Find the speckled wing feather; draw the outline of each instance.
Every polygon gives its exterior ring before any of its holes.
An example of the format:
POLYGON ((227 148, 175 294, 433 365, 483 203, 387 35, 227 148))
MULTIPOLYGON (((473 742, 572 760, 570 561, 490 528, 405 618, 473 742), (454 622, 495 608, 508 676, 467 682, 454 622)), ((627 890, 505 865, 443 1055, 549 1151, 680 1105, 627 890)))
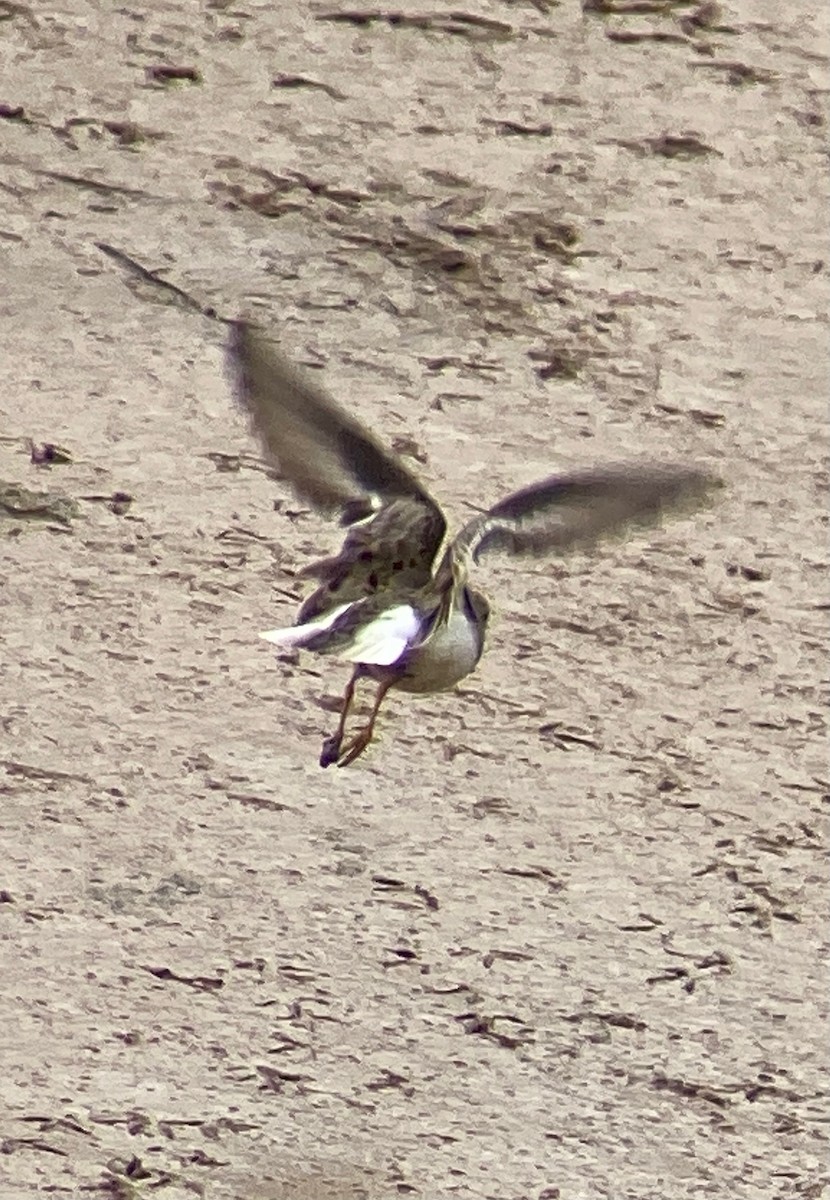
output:
POLYGON ((298 623, 312 620, 334 604, 360 599, 380 591, 388 595, 387 603, 393 603, 397 596, 416 591, 428 583, 432 575, 432 565, 445 535, 445 520, 437 508, 428 506, 412 498, 396 498, 386 503, 370 518, 351 525, 339 554, 306 567, 303 573, 321 580, 321 585, 304 603, 298 616, 298 623))
POLYGON ((291 485, 296 494, 324 512, 337 512, 350 528, 339 554, 309 568, 308 572, 321 580, 321 586, 303 605, 298 621, 309 621, 330 607, 392 587, 397 589, 420 588, 430 579, 433 562, 445 535, 444 515, 413 474, 357 421, 344 411, 318 383, 288 361, 256 326, 240 321, 233 324, 229 349, 229 363, 238 396, 270 462, 291 485))
POLYGON ((711 474, 688 466, 650 464, 611 465, 542 480, 508 496, 464 527, 451 548, 453 555, 477 562, 483 554, 494 552, 535 555, 560 554, 587 549, 603 538, 624 533, 628 527, 658 524, 664 515, 695 509, 721 485, 711 474))

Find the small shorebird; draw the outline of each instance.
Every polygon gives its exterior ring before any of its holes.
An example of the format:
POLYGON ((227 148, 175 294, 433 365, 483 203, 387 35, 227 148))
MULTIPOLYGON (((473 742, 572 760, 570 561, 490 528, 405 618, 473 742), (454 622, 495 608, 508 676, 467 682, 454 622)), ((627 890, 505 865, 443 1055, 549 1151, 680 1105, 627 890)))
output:
POLYGON ((320 581, 317 590, 303 603, 294 626, 261 634, 274 645, 332 655, 355 665, 344 695, 338 729, 324 742, 319 764, 347 766, 370 744, 380 704, 391 687, 418 694, 448 690, 475 669, 483 649, 490 604, 468 581, 469 567, 490 551, 535 555, 584 549, 629 525, 653 524, 672 509, 694 509, 719 483, 713 476, 695 467, 648 463, 605 466, 548 478, 517 491, 467 523, 445 549, 446 520, 440 508, 402 462, 328 396, 324 389, 286 360, 256 327, 242 321, 234 323, 228 356, 236 390, 270 463, 301 497, 323 512, 338 513, 348 530, 340 553, 305 569, 320 581), (344 745, 347 719, 358 680, 372 679, 378 687, 368 722, 344 745))

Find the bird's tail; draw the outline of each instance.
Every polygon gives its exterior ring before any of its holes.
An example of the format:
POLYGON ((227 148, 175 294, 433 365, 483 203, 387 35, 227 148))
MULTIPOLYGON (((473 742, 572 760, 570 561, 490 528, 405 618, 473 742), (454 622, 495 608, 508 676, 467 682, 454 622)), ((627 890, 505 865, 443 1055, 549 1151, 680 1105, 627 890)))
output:
POLYGON ((324 617, 302 624, 280 629, 265 631, 260 634, 263 639, 283 649, 289 649, 302 648, 312 641, 321 633, 327 632, 341 615, 353 606, 348 603, 338 606, 326 613, 324 617))

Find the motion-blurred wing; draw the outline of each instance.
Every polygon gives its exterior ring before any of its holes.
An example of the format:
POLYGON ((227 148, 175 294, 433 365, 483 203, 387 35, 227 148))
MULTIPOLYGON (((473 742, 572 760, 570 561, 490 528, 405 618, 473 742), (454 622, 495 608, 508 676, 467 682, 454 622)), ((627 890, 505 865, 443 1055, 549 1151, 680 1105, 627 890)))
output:
POLYGON ((306 374, 290 363, 256 327, 242 321, 233 324, 228 356, 236 393, 270 462, 299 496, 322 511, 341 514, 341 523, 351 526, 340 554, 310 569, 323 583, 304 605, 300 619, 306 621, 330 608, 393 585, 420 587, 430 579, 432 564, 446 532, 443 514, 413 474, 306 374))
POLYGON ((435 506, 415 477, 356 420, 346 413, 315 380, 288 361, 255 326, 237 321, 232 328, 229 356, 237 394, 271 463, 290 483, 299 496, 324 511, 348 509, 363 497, 415 497, 428 506, 435 506))
POLYGON ((666 515, 695 509, 721 485, 715 477, 701 470, 684 466, 657 464, 629 464, 590 469, 568 475, 550 477, 510 495, 481 516, 474 518, 461 532, 453 545, 453 553, 478 561, 483 554, 497 551, 512 554, 560 554, 587 549, 603 538, 623 533, 628 527, 655 525, 666 515))

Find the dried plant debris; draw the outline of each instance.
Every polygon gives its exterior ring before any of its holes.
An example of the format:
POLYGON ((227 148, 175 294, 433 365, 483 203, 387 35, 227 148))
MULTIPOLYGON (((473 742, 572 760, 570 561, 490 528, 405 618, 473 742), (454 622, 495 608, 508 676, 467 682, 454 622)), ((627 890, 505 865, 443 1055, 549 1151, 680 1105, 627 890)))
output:
POLYGON ((722 157, 721 152, 704 142, 694 134, 685 134, 677 135, 665 134, 658 137, 645 139, 646 144, 652 153, 669 158, 697 158, 713 154, 722 157))
POLYGON ((776 72, 763 68, 757 68, 745 63, 734 61, 723 61, 715 60, 706 62, 694 62, 689 65, 693 67, 702 68, 722 72, 727 83, 732 86, 740 86, 774 82, 778 77, 776 72))
POLYGON ((309 89, 322 91, 331 98, 340 101, 347 99, 346 95, 331 85, 302 75, 278 73, 272 81, 272 87, 288 89, 309 89))
POLYGON ((689 44, 689 38, 683 34, 664 30, 643 29, 639 30, 612 29, 606 31, 606 37, 611 41, 623 44, 635 44, 648 41, 652 41, 663 44, 675 44, 685 46, 689 44))
MULTIPOLYGON (((465 308, 478 311, 488 330, 514 331, 518 326, 536 331, 532 304, 527 301, 526 252, 529 247, 538 270, 559 263, 567 267, 592 251, 579 248, 579 229, 556 213, 526 211, 495 213, 485 188, 468 188, 460 176, 449 176, 450 185, 464 190, 439 198, 427 197, 418 214, 402 215, 398 196, 388 196, 383 183, 368 181, 365 190, 347 189, 335 182, 289 170, 278 175, 228 157, 215 163, 225 176, 207 183, 217 202, 225 206, 244 206, 271 220, 299 211, 339 240, 343 251, 356 246, 367 253, 373 250, 397 267, 412 273, 419 285, 433 290, 435 284, 456 295, 465 308)), ((558 298, 566 284, 547 275, 544 282, 558 298)), ((353 300, 340 298, 338 306, 352 305, 353 300)))
POLYGON ((397 454, 409 457, 413 459, 422 465, 428 464, 428 456, 421 446, 411 436, 399 436, 392 439, 392 448, 397 454))
POLYGON ((53 790, 58 785, 68 782, 80 782, 86 784, 92 784, 92 779, 88 775, 37 766, 13 759, 0 760, 0 765, 9 776, 19 777, 40 782, 49 790, 53 790))
POLYGON ((665 0, 583 0, 582 7, 584 12, 591 12, 606 15, 665 14, 669 7, 665 0))
POLYGON ((103 121, 103 129, 116 138, 119 145, 132 148, 148 140, 159 140, 169 136, 162 132, 148 130, 131 121, 103 121))
POLYGON ((2 103, 0 106, 0 119, 13 120, 19 120, 25 122, 28 120, 25 113, 25 109, 20 105, 13 105, 2 103))
POLYGON ((568 380, 577 379, 586 362, 587 354, 573 348, 555 348, 535 349, 528 351, 528 357, 537 364, 535 368, 536 373, 543 382, 551 379, 568 380))
POLYGON ((612 139, 612 143, 641 155, 653 154, 667 158, 674 158, 690 160, 712 155, 723 157, 720 151, 705 142, 694 133, 673 134, 665 133, 655 137, 648 137, 638 140, 612 139))
POLYGON ((26 17, 28 21, 31 25, 36 26, 37 22, 29 6, 21 3, 17 3, 16 0, 0 0, 0 21, 10 20, 16 17, 21 16, 26 17))
POLYGON ((128 512, 133 502, 133 497, 128 493, 121 491, 116 491, 109 494, 90 494, 79 497, 82 501, 104 505, 114 514, 119 516, 124 515, 128 512))
POLYGON ((73 460, 71 452, 67 449, 50 442, 36 443, 30 440, 29 445, 31 461, 33 465, 47 467, 55 465, 71 464, 73 460))
MULTIPOLYGON (((289 171, 280 175, 262 168, 251 168, 248 173, 265 180, 268 186, 261 190, 253 190, 244 184, 233 182, 214 181, 208 185, 211 192, 222 199, 226 207, 245 207, 267 218, 278 218, 288 213, 308 210, 316 200, 330 201, 348 208, 353 208, 370 199, 370 194, 340 187, 297 171, 289 171)), ((227 159, 216 164, 225 169, 231 170, 243 166, 237 160, 227 159)), ((335 214, 329 210, 329 219, 335 220, 335 214)))
POLYGON ((217 471, 227 473, 236 473, 244 468, 265 472, 269 477, 276 478, 272 468, 260 458, 252 454, 244 453, 231 453, 220 451, 210 451, 205 455, 214 465, 217 471))
POLYGON ((33 173, 60 183, 65 183, 83 189, 106 195, 123 195, 130 198, 148 198, 150 194, 141 190, 106 181, 78 175, 41 168, 36 168, 33 173))
POLYGON ((455 1019, 463 1027, 465 1034, 481 1036, 493 1042, 504 1049, 518 1049, 533 1042, 534 1038, 534 1029, 515 1014, 486 1014, 475 1011, 458 1014, 455 1019))
POLYGON ((0 481, 0 520, 10 520, 15 523, 25 521, 37 521, 48 524, 53 523, 66 528, 70 526, 73 519, 79 515, 78 503, 68 497, 52 492, 36 492, 17 484, 0 481))
POLYGON ((204 306, 197 300, 182 289, 160 277, 158 273, 143 266, 129 255, 108 243, 96 241, 95 246, 109 257, 127 269, 130 277, 127 284, 134 293, 144 298, 160 303, 175 304, 213 319, 222 319, 211 306, 204 306))
POLYGON ((381 21, 397 28, 407 28, 466 37, 472 40, 501 40, 511 37, 514 31, 512 26, 504 22, 474 14, 457 11, 446 13, 405 13, 400 11, 365 8, 329 10, 316 14, 316 20, 367 26, 381 21))
POLYGON ((60 125, 54 125, 47 122, 30 122, 45 125, 55 136, 74 149, 78 149, 78 141, 75 135, 78 130, 85 132, 90 141, 102 142, 108 135, 113 138, 118 146, 134 150, 146 142, 163 140, 170 135, 141 126, 132 121, 110 120, 97 117, 76 116, 69 118, 60 125))
POLYGON ((481 123, 495 128, 502 136, 536 136, 547 137, 552 136, 553 126, 548 122, 528 122, 512 119, 505 119, 483 118, 481 123))
POLYGON ((187 83, 198 84, 202 82, 202 77, 200 73, 195 67, 188 65, 172 65, 158 64, 147 68, 146 74, 149 82, 163 86, 167 86, 176 83, 187 83))
POLYGON ((722 13, 721 6, 712 0, 707 0, 691 12, 680 18, 679 23, 681 28, 687 35, 692 36, 702 31, 721 34, 730 34, 734 35, 740 32, 738 28, 722 23, 722 13))
POLYGON ((158 966, 146 964, 139 964, 141 968, 146 971, 160 981, 179 983, 193 988, 198 991, 213 991, 221 989, 226 981, 219 975, 211 976, 181 974, 165 966, 158 966))

